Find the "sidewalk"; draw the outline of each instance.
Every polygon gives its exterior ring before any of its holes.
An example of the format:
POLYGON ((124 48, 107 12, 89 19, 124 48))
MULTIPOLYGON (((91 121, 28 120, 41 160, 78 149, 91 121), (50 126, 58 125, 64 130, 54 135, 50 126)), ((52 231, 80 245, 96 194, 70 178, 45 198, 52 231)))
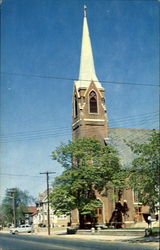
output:
POLYGON ((136 243, 151 246, 158 250, 159 248, 159 237, 150 237, 132 236, 109 236, 97 234, 89 235, 82 234, 84 235, 76 234, 66 234, 66 230, 64 231, 57 231, 51 232, 51 234, 52 235, 48 236, 47 232, 32 233, 36 236, 49 237, 60 237, 62 238, 75 240, 77 239, 82 240, 101 241, 112 241, 127 243, 136 243))

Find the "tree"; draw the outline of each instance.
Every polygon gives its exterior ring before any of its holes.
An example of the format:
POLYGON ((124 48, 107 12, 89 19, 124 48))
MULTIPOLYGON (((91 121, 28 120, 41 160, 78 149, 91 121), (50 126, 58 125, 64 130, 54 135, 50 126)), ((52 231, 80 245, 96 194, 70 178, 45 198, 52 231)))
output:
POLYGON ((106 193, 108 191, 107 187, 107 183, 110 188, 111 188, 115 182, 117 190, 123 183, 118 184, 118 180, 115 175, 121 172, 122 167, 114 149, 110 146, 102 146, 99 141, 93 138, 82 138, 84 139, 79 139, 74 142, 69 142, 68 146, 63 144, 55 150, 52 154, 52 159, 58 161, 64 168, 64 172, 58 177, 56 179, 53 185, 53 191, 51 192, 50 199, 53 207, 56 213, 68 213, 72 210, 76 208, 78 209, 79 213, 80 224, 83 224, 84 215, 89 215, 93 218, 95 218, 95 208, 100 206, 100 201, 96 199, 95 190, 106 193))
POLYGON ((129 170, 129 183, 134 189, 138 191, 139 195, 139 200, 143 203, 141 204, 150 206, 152 212, 153 211, 154 212, 159 202, 159 177, 160 171, 159 173, 160 157, 160 133, 155 131, 151 134, 151 135, 148 141, 148 143, 144 143, 138 144, 140 143, 129 142, 128 144, 136 156, 132 163, 132 167, 129 170))
POLYGON ((26 191, 23 191, 17 188, 13 188, 15 189, 7 189, 6 192, 5 196, 2 202, 2 210, 4 215, 5 221, 8 224, 12 224, 14 221, 14 209, 15 209, 16 221, 16 222, 20 222, 25 220, 24 211, 24 209, 28 206, 30 202, 33 202, 33 197, 29 195, 30 194, 26 191), (15 205, 15 208, 14 207, 15 205))
POLYGON ((2 208, 2 205, 0 205, 0 226, 2 226, 2 228, 5 224, 4 216, 2 208))

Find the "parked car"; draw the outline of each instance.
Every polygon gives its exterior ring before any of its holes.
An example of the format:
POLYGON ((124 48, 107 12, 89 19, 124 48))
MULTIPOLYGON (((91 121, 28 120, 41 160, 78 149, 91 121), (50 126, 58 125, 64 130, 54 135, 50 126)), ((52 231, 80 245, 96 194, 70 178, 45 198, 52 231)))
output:
POLYGON ((20 225, 19 227, 13 228, 10 229, 10 233, 14 234, 19 233, 31 233, 32 231, 32 227, 29 225, 20 225))
POLYGON ((46 224, 41 223, 37 225, 39 226, 37 227, 46 227, 46 224))

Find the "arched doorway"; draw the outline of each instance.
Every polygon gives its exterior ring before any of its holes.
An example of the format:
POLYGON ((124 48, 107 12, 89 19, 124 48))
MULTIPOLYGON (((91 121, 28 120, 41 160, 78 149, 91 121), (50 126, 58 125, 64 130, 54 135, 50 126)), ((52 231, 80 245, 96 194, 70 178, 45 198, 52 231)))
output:
POLYGON ((99 199, 99 205, 96 209, 96 219, 98 224, 102 224, 103 222, 103 204, 99 199))

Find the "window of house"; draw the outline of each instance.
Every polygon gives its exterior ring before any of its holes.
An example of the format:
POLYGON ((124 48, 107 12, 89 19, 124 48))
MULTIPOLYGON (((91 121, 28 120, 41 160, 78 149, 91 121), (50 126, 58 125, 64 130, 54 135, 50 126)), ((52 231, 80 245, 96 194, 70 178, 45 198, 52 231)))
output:
POLYGON ((97 113, 97 96, 95 92, 93 91, 91 91, 89 97, 90 112, 91 113, 97 113))

